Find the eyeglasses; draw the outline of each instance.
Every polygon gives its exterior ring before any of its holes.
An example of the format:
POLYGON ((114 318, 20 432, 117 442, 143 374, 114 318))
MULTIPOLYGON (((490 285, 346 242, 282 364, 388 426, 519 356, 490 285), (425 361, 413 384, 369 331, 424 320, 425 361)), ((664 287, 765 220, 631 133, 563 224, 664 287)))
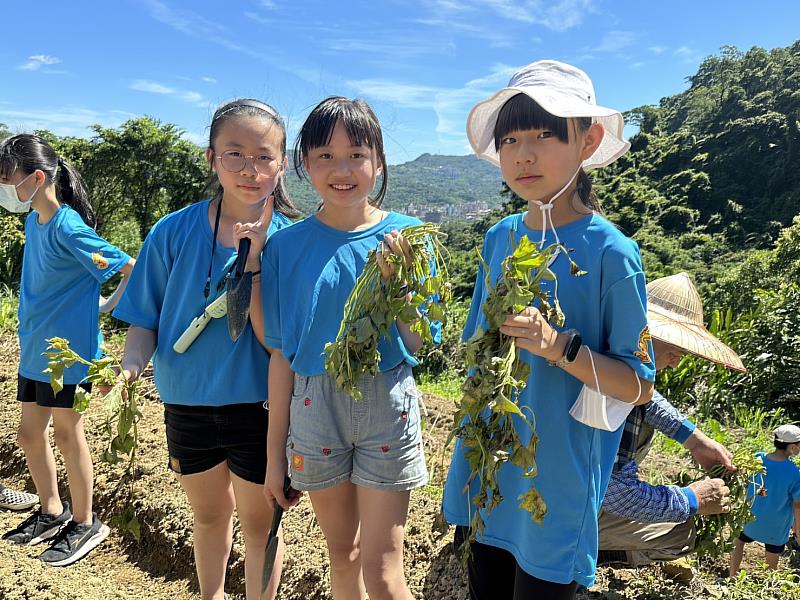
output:
POLYGON ((245 167, 248 159, 251 160, 255 169, 259 174, 270 177, 276 174, 280 168, 281 164, 278 159, 267 155, 250 156, 245 155, 238 151, 230 150, 220 154, 216 157, 220 162, 223 168, 230 172, 241 172, 245 167))

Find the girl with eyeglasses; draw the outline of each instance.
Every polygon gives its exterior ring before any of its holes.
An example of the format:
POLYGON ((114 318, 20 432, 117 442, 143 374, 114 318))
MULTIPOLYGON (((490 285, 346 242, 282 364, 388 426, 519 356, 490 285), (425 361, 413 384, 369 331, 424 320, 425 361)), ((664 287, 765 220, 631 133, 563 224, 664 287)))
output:
MULTIPOLYGON (((224 318, 212 319, 190 345, 176 348, 176 343, 192 321, 222 294, 237 255, 238 242, 243 236, 252 240, 245 270, 253 273, 252 302, 261 304, 260 255, 268 236, 291 223, 298 213, 288 197, 283 181, 286 164, 286 130, 274 108, 257 100, 243 99, 223 104, 213 115, 206 157, 220 187, 212 199, 192 204, 161 219, 150 231, 141 250, 138 268, 134 269, 125 299, 114 312, 114 316, 130 324, 122 364, 124 378, 135 380, 153 358, 156 385, 164 405, 169 462, 187 496, 194 515, 194 554, 202 599, 222 599, 226 568, 232 545, 232 514, 236 507, 245 543, 246 597, 250 600, 260 597, 264 548, 273 513, 261 492, 265 481, 268 414, 266 409, 268 354, 252 331, 264 327, 256 314, 237 341, 232 341, 224 318)), ((267 597, 274 598, 281 572, 282 552, 280 548, 267 597)))

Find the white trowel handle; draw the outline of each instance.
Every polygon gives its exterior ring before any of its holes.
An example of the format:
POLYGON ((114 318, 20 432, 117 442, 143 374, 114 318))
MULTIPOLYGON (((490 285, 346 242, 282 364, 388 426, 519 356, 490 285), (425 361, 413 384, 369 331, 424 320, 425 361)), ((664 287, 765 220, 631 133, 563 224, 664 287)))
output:
POLYGON ((205 311, 203 314, 193 319, 191 323, 178 339, 173 346, 173 350, 177 353, 184 353, 206 327, 211 318, 205 311))

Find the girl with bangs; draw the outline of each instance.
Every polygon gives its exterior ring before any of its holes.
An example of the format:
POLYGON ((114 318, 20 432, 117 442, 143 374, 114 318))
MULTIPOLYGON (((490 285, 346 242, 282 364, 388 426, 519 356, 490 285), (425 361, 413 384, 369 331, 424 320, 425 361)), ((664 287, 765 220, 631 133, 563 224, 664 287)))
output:
MULTIPOLYGON (((596 105, 592 83, 583 71, 556 61, 538 61, 519 70, 504 89, 472 109, 468 119, 468 138, 477 155, 500 167, 504 180, 513 192, 528 202, 527 212, 506 217, 487 231, 482 253, 491 283, 499 280, 502 262, 524 235, 543 246, 560 243, 586 275, 572 277, 568 258, 558 253, 549 266, 558 279, 557 295, 566 320, 563 328, 548 323, 534 305, 506 319, 500 333, 515 337, 521 359, 530 364, 530 376, 518 402, 536 426, 538 475, 531 480, 509 461, 501 467, 498 479, 504 500, 485 517, 485 530, 470 540, 468 526, 475 509, 472 498, 479 492, 460 439, 455 447, 442 503, 446 519, 457 526, 456 537, 470 544, 469 586, 472 599, 574 598, 577 586, 593 584, 598 544, 597 517, 620 443, 622 428, 581 415, 580 406, 602 412, 617 402, 625 412, 651 398, 655 373, 646 317, 646 287, 638 247, 600 214, 600 207, 586 170, 610 164, 630 147, 622 138, 623 122, 620 112, 596 105), (541 525, 519 506, 519 500, 534 484, 548 507, 541 525)), ((464 337, 466 341, 480 328, 489 328, 481 308, 488 295, 485 269, 480 265, 464 337)), ((529 430, 517 421, 522 445, 528 443, 529 430)), ((541 283, 552 299, 556 292, 552 280, 541 283)))
MULTIPOLYGON (((286 130, 282 119, 273 107, 256 99, 237 99, 219 106, 211 119, 206 159, 219 188, 213 198, 196 202, 163 217, 149 230, 125 296, 113 315, 130 324, 126 338, 122 376, 132 381, 140 377, 152 357, 156 388, 164 405, 165 430, 170 469, 174 471, 192 509, 195 566, 202 600, 222 600, 233 539, 233 512, 237 513, 244 544, 244 584, 247 600, 275 598, 281 573, 283 548, 279 545, 272 575, 262 596, 262 576, 266 543, 273 512, 262 494, 266 470, 266 440, 269 423, 266 401, 269 356, 254 334, 263 328, 255 312, 237 341, 232 341, 224 318, 213 318, 187 342, 186 332, 222 296, 237 257, 240 238, 248 237, 251 244, 245 267, 255 282, 260 276, 261 253, 268 236, 289 225, 297 213, 283 183, 286 164, 286 130)), ((253 285, 250 303, 261 305, 261 285, 253 285)))
POLYGON ((393 276, 393 269, 382 259, 392 252, 401 256, 408 246, 397 230, 421 221, 380 208, 388 184, 380 123, 366 102, 331 96, 313 109, 300 130, 294 153, 298 175, 308 178, 322 201, 316 214, 270 238, 263 256, 264 290, 265 343, 271 354, 269 378, 270 429, 268 435, 268 469, 265 495, 287 509, 298 502, 298 493, 284 494, 284 479, 289 471, 292 489, 308 492, 317 518, 326 539, 331 563, 331 585, 334 599, 411 599, 403 571, 403 540, 410 490, 426 484, 428 477, 422 446, 417 393, 411 371, 422 339, 410 331, 410 324, 398 320, 379 344, 381 359, 377 376, 363 375, 357 385, 364 399, 357 401, 341 390, 324 369, 324 345, 336 339, 347 299, 365 265, 368 252, 380 246, 379 261, 385 281, 393 276), (370 196, 380 175, 382 179, 376 196, 370 196))

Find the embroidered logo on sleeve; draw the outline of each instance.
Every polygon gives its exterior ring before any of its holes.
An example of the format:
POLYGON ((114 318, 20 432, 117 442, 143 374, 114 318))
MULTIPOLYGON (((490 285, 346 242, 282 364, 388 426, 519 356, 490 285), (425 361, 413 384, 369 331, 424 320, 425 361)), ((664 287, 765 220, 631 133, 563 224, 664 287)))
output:
POLYGON ((652 339, 648 328, 646 325, 642 330, 639 336, 638 346, 638 350, 633 353, 643 364, 650 364, 652 361, 648 351, 648 342, 652 339))
POLYGON ((99 253, 92 253, 91 257, 94 264, 99 270, 103 270, 109 267, 109 261, 99 253))
POLYGON ((293 453, 292 458, 292 470, 299 472, 304 472, 304 456, 299 454, 293 453))

